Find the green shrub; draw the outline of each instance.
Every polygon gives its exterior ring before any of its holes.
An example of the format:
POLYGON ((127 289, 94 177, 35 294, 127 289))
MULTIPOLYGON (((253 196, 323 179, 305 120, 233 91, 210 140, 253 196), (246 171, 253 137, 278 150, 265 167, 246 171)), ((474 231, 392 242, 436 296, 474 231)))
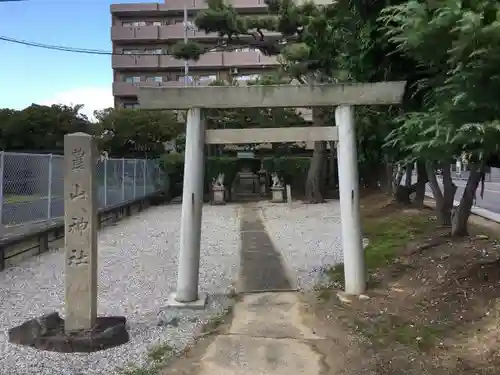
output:
MULTIPOLYGON (((276 172, 280 178, 282 178, 285 184, 290 184, 295 195, 300 195, 304 193, 305 184, 309 167, 310 157, 306 156, 279 156, 277 157, 264 157, 262 160, 263 166, 270 174, 276 172)), ((260 158, 252 159, 241 159, 234 156, 215 156, 206 158, 204 185, 205 192, 209 191, 210 185, 213 179, 217 177, 219 173, 224 173, 224 183, 227 188, 231 186, 238 172, 246 167, 253 172, 257 172, 260 168, 261 162, 260 158)), ((173 197, 182 193, 182 188, 184 168, 184 154, 169 154, 163 156, 161 165, 169 177, 173 197)))
POLYGON ((263 163, 266 170, 271 174, 276 172, 280 178, 282 178, 285 184, 290 184, 293 190, 300 192, 303 192, 304 189, 310 162, 310 157, 282 156, 280 157, 264 158, 263 163))
POLYGON ((161 158, 160 165, 163 169, 168 177, 170 190, 170 195, 174 197, 182 194, 183 175, 184 167, 184 153, 170 153, 162 156, 161 158))
MULTIPOLYGON (((243 167, 247 166, 253 171, 257 171, 260 167, 260 160, 254 159, 240 159, 236 157, 224 156, 219 157, 208 157, 205 163, 204 186, 205 193, 209 191, 210 185, 213 179, 217 177, 219 173, 224 173, 224 183, 227 187, 231 186, 237 174, 243 167)), ((161 160, 161 165, 165 172, 169 176, 172 197, 182 194, 182 190, 184 167, 184 154, 178 153, 171 153, 163 156, 161 160)))
POLYGON ((219 173, 224 173, 224 185, 227 187, 231 186, 237 174, 241 168, 240 159, 233 157, 222 156, 220 157, 211 157, 207 158, 206 162, 205 177, 205 188, 208 192, 210 185, 214 178, 218 178, 217 177, 219 173))

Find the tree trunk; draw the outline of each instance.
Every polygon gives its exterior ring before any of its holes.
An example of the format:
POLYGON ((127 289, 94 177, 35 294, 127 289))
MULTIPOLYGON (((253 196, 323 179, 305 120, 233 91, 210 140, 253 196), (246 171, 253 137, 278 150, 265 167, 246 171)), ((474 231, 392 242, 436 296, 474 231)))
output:
POLYGON ((467 225, 477 188, 483 176, 483 170, 479 168, 474 168, 470 172, 464 192, 461 198, 460 203, 456 210, 453 212, 451 235, 456 237, 468 235, 467 225))
POLYGON ((406 187, 410 187, 412 184, 412 183, 413 163, 408 163, 406 164, 405 175, 405 185, 406 187))
POLYGON ((436 204, 437 221, 440 225, 447 226, 451 226, 451 214, 453 207, 454 196, 457 188, 451 178, 450 168, 448 163, 442 163, 441 167, 443 171, 443 191, 442 193, 436 175, 436 171, 434 167, 427 162, 426 166, 429 182, 436 204))
POLYGON ((401 181, 404 173, 404 169, 399 165, 396 167, 398 168, 393 171, 392 190, 392 194, 395 195, 397 194, 398 188, 401 184, 401 181))
POLYGON ((415 194, 415 198, 413 202, 414 205, 421 208, 424 204, 425 194, 425 186, 428 181, 427 170, 426 172, 425 162, 421 160, 417 160, 417 180, 415 194))
POLYGON ((383 192, 387 194, 391 194, 392 181, 393 171, 393 165, 390 161, 387 156, 385 156, 383 165, 380 167, 379 172, 379 179, 380 187, 383 192))
POLYGON ((325 202, 321 193, 321 173, 324 156, 325 142, 323 141, 315 141, 314 144, 314 150, 309 167, 305 189, 306 197, 306 201, 309 203, 320 203, 325 202))
POLYGON ((405 183, 401 185, 401 180, 403 172, 403 168, 400 168, 397 174, 396 178, 394 182, 395 186, 394 195, 395 198, 398 203, 407 204, 411 204, 411 195, 416 192, 417 185, 412 183, 413 163, 406 163, 404 171, 405 179, 405 183))
MULTIPOLYGON (((320 203, 325 202, 321 193, 321 174, 325 148, 325 141, 315 141, 313 155, 311 159, 306 182, 305 189, 306 201, 309 203, 320 203)), ((324 120, 321 112, 319 108, 313 107, 312 113, 314 126, 323 126, 324 120)))
POLYGON ((338 180, 336 164, 337 160, 336 159, 336 143, 335 141, 331 141, 329 142, 330 148, 330 166, 329 164, 330 170, 329 172, 330 176, 330 188, 332 189, 336 189, 338 180))

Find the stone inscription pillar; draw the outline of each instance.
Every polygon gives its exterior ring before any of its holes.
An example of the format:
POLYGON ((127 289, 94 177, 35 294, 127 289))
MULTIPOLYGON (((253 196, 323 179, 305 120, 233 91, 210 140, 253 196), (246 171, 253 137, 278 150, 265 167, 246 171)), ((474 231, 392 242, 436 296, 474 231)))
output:
POLYGON ((64 169, 65 219, 65 268, 66 272, 65 289, 65 332, 89 330, 94 326, 97 316, 97 230, 98 218, 97 213, 96 164, 98 159, 96 141, 91 135, 84 133, 75 133, 64 136, 64 169))

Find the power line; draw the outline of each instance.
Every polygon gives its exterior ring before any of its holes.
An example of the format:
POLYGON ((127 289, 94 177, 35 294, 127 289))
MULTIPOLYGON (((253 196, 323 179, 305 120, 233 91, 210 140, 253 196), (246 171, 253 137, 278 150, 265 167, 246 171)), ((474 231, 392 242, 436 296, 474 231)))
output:
MULTIPOLYGON (((149 56, 153 55, 160 56, 174 56, 169 53, 154 54, 148 53, 135 53, 113 52, 101 50, 93 49, 87 49, 81 48, 47 44, 13 38, 5 36, 0 36, 0 41, 28 46, 33 47, 57 51, 77 53, 95 55, 103 55, 112 56, 116 55, 149 56)), ((236 47, 230 47, 222 43, 220 43, 212 47, 207 47, 202 53, 212 52, 217 51, 222 48, 226 50, 230 48, 238 48, 236 47)))

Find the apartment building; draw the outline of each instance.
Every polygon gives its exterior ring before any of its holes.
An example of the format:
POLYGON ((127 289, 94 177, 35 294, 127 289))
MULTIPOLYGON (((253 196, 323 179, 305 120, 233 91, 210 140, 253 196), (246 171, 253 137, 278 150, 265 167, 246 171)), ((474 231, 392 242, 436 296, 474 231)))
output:
MULTIPOLYGON (((184 85, 184 62, 167 55, 174 44, 184 39, 185 32, 184 19, 184 8, 187 8, 188 18, 192 23, 197 12, 208 7, 204 0, 166 0, 165 3, 147 3, 115 4, 111 5, 112 24, 111 29, 111 38, 113 45, 112 67, 113 71, 113 92, 116 107, 138 108, 138 85, 171 86, 184 85)), ((242 47, 233 51, 217 52, 209 52, 201 56, 200 61, 190 61, 188 81, 192 85, 207 85, 215 79, 226 79, 230 75, 239 80, 251 79, 255 75, 271 71, 278 66, 277 58, 265 56, 257 50, 242 47)), ((267 8, 263 0, 229 0, 238 12, 243 14, 256 15, 265 13, 267 8)), ((217 33, 207 34, 202 31, 188 30, 188 38, 208 47, 216 45, 217 33)))

